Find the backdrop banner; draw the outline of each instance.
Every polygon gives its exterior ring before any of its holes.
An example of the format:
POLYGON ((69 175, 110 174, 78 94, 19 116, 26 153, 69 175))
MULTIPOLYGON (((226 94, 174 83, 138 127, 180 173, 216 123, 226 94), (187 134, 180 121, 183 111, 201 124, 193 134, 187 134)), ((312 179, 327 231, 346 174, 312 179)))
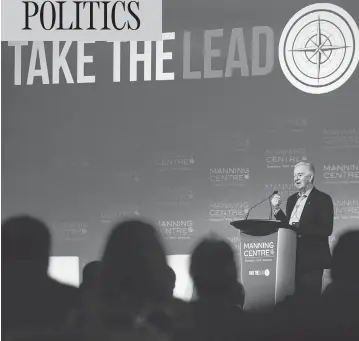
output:
MULTIPOLYGON (((333 0, 330 4, 307 1, 265 0, 231 1, 197 0, 189 2, 171 0, 163 2, 162 41, 150 42, 2 42, 2 196, 3 218, 19 213, 28 213, 42 218, 49 224, 53 234, 53 252, 55 256, 76 256, 89 260, 99 258, 108 232, 114 222, 134 217, 153 221, 164 239, 168 255, 188 255, 201 237, 213 231, 227 240, 239 252, 239 232, 229 225, 230 221, 243 219, 249 208, 277 189, 284 200, 296 191, 293 182, 293 166, 300 161, 312 161, 316 167, 315 186, 332 196, 335 209, 335 226, 331 241, 332 246, 343 231, 359 227, 359 74, 357 66, 359 56, 358 35, 359 2, 355 0, 333 0)), ((270 208, 267 201, 250 212, 250 218, 269 219, 270 208)))

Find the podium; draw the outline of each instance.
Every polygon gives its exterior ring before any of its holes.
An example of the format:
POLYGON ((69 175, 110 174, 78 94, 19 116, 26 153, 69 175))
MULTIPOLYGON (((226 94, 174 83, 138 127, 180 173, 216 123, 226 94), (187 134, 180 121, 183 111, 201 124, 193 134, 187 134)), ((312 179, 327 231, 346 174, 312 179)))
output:
POLYGON ((295 284, 296 240, 296 233, 286 224, 282 222, 274 220, 242 220, 229 223, 240 231, 240 279, 245 289, 245 300, 244 309, 248 311, 253 311, 272 307, 277 303, 283 300, 286 296, 294 294, 295 284))

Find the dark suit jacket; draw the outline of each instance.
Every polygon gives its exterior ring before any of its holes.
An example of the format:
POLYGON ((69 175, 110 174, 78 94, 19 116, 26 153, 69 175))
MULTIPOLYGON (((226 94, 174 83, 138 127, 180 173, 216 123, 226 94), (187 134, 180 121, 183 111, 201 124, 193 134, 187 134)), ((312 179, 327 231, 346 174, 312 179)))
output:
MULTIPOLYGON (((295 230, 297 233, 297 267, 300 269, 321 269, 330 268, 331 258, 328 237, 332 234, 333 228, 334 212, 332 199, 329 195, 318 190, 314 187, 308 197, 303 210, 299 223, 299 227, 295 230)), ((289 223, 291 214, 298 198, 298 192, 288 197, 286 208, 286 214, 281 210, 275 215, 276 219, 289 223)))

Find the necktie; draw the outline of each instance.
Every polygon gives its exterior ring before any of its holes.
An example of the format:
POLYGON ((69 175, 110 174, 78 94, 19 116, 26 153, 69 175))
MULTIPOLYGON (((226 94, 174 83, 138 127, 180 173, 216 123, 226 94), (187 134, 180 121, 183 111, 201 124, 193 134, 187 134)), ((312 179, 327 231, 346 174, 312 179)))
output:
POLYGON ((306 198, 307 198, 307 195, 303 194, 305 195, 299 195, 299 197, 296 203, 293 214, 292 213, 292 217, 296 218, 299 222, 299 217, 297 215, 298 208, 299 208, 302 201, 306 198))

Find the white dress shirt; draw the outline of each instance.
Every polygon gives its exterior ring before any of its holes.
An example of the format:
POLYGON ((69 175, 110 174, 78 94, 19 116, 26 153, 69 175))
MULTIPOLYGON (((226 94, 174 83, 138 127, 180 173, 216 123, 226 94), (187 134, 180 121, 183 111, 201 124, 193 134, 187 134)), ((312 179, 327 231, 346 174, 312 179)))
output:
POLYGON ((309 195, 312 190, 312 188, 311 188, 306 191, 306 192, 302 194, 300 191, 298 194, 298 198, 296 203, 293 208, 290 219, 289 224, 290 225, 292 225, 294 223, 298 223, 300 220, 305 204, 309 195))

